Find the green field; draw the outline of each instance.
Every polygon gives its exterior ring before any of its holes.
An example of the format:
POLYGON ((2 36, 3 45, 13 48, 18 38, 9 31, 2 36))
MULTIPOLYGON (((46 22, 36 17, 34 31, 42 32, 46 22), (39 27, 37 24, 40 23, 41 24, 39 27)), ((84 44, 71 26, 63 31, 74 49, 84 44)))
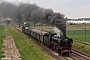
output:
POLYGON ((0 57, 1 59, 4 55, 3 56, 3 51, 1 49, 3 46, 2 47, 3 39, 5 36, 4 26, 0 26, 0 57))
MULTIPOLYGON (((83 30, 67 30, 67 35, 68 37, 73 39, 74 40, 85 41, 85 31, 83 30)), ((74 48, 81 51, 90 55, 90 45, 85 45, 85 44, 74 41, 73 46, 72 44, 73 48, 74 48)), ((90 30, 86 30, 86 42, 90 42, 90 30)))
MULTIPOLYGON (((74 40, 78 40, 85 41, 85 31, 83 30, 67 30, 67 36, 74 39, 74 40)), ((86 42, 90 42, 90 30, 86 30, 86 42)))
POLYGON ((74 39, 74 40, 78 40, 85 41, 85 35, 86 37, 86 42, 90 42, 90 24, 86 24, 86 27, 85 24, 77 24, 73 25, 67 24, 67 36, 74 39), (86 36, 85 33, 85 27, 86 29, 86 36))
POLYGON ((8 27, 10 28, 8 30, 12 36, 13 37, 17 47, 20 53, 22 60, 54 60, 54 58, 52 58, 49 54, 48 56, 48 52, 47 54, 46 52, 42 50, 42 48, 37 45, 34 40, 30 39, 22 33, 13 28, 8 27))

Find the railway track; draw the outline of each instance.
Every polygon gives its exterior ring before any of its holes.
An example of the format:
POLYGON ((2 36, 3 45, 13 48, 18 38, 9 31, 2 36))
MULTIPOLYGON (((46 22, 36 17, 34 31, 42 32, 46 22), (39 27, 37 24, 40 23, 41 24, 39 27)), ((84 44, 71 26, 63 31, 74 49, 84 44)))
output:
POLYGON ((72 49, 72 54, 71 52, 70 57, 64 56, 66 57, 62 57, 66 60, 90 60, 90 56, 81 52, 74 49, 72 49))
MULTIPOLYGON (((64 56, 59 56, 59 54, 55 54, 48 48, 42 44, 35 40, 35 41, 39 46, 43 48, 43 50, 44 50, 53 57, 57 60, 90 60, 90 56, 80 52, 81 51, 78 51, 74 49, 72 49, 72 51, 70 55, 70 57, 64 56)), ((22 30, 18 28, 15 29, 20 30, 18 31, 22 32, 22 30)), ((29 35, 28 37, 30 38, 29 35)))
POLYGON ((75 42, 84 43, 82 44, 90 45, 90 43, 88 42, 81 41, 75 40, 75 42))
POLYGON ((72 49, 72 53, 75 54, 80 57, 84 59, 85 60, 90 60, 90 56, 81 52, 74 49, 72 49))
POLYGON ((71 57, 62 57, 66 60, 77 60, 71 57))

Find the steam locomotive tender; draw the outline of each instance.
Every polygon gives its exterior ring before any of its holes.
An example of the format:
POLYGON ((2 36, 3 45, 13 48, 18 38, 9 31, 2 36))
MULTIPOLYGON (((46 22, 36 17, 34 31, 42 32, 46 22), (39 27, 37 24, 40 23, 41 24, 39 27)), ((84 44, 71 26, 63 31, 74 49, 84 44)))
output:
POLYGON ((38 30, 26 27, 23 26, 22 29, 23 32, 29 35, 37 40, 41 43, 45 45, 49 48, 56 52, 57 52, 62 56, 64 54, 68 55, 69 57, 70 55, 71 49, 73 41, 72 39, 65 36, 58 37, 56 34, 56 33, 43 32, 38 30))

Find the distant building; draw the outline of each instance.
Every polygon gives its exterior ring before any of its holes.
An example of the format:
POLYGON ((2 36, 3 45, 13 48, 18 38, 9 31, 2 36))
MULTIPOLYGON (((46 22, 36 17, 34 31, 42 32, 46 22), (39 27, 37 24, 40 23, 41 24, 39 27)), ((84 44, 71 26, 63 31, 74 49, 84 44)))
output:
POLYGON ((80 18, 76 19, 67 19, 67 23, 74 23, 78 24, 83 23, 90 23, 90 18, 80 18))

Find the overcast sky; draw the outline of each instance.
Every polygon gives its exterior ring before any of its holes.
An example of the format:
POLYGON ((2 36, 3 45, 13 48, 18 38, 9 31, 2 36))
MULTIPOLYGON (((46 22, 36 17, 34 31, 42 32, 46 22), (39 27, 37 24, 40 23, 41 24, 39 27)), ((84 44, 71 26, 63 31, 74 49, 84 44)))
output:
POLYGON ((32 3, 36 4, 41 7, 48 8, 54 9, 53 10, 53 11, 62 13, 63 14, 67 17, 70 18, 77 18, 86 17, 90 17, 90 0, 8 0, 6 1, 15 2, 17 1, 22 2, 27 2, 32 4, 32 3))

